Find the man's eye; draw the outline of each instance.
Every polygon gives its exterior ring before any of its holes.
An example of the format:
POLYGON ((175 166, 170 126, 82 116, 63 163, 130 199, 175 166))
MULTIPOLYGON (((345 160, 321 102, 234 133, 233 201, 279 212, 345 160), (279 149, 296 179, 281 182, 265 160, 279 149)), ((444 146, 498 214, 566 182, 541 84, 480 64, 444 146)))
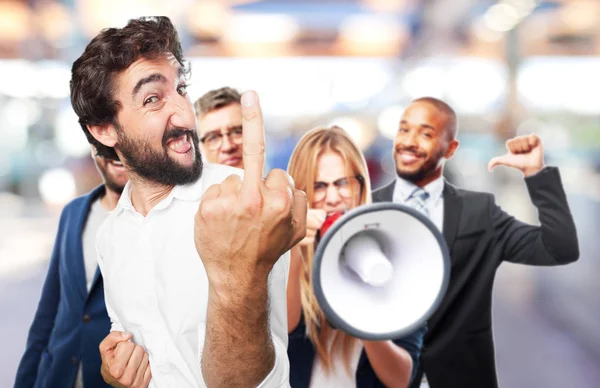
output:
POLYGON ((144 105, 151 104, 149 103, 154 103, 158 101, 158 97, 156 96, 152 96, 148 98, 144 101, 144 105))
POLYGON ((181 95, 185 95, 187 93, 187 89, 188 85, 184 84, 181 84, 177 89, 178 93, 181 95))
POLYGON ((205 138, 205 142, 213 142, 217 140, 219 136, 217 135, 209 135, 205 138))
POLYGON ((322 190, 326 188, 326 184, 322 183, 315 183, 314 186, 314 190, 322 190))

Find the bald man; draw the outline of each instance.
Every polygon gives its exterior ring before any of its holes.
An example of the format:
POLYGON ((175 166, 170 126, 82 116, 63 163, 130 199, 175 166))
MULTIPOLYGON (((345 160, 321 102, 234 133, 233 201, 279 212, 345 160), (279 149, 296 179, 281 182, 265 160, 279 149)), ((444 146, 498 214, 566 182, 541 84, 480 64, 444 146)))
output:
POLYGON ((450 251, 451 263, 451 275, 447 291, 440 305, 428 322, 429 330, 424 340, 418 377, 410 388, 428 385, 433 388, 458 387, 464 388, 497 387, 491 313, 492 290, 497 267, 504 261, 541 266, 562 265, 577 261, 579 254, 576 231, 557 168, 544 165, 542 143, 536 135, 515 137, 506 142, 507 154, 491 159, 488 166, 490 170, 499 164, 522 171, 533 204, 537 207, 541 226, 533 226, 519 221, 503 211, 496 203, 492 194, 469 191, 457 188, 442 178, 444 162, 453 156, 459 145, 457 138, 458 122, 455 112, 449 105, 438 99, 425 97, 413 101, 403 113, 394 142, 393 152, 397 173, 397 179, 373 193, 373 202, 394 202, 418 208, 442 231, 450 251))

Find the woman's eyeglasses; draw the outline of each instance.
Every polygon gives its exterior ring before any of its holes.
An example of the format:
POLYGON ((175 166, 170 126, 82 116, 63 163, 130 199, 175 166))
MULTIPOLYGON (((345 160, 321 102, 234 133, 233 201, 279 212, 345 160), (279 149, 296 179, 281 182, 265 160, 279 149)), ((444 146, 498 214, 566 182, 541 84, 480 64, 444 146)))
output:
POLYGON ((364 183, 364 178, 360 175, 356 176, 344 177, 332 182, 315 182, 313 189, 313 202, 320 202, 326 198, 328 188, 331 184, 335 187, 340 197, 344 199, 352 199, 357 193, 361 195, 364 183))

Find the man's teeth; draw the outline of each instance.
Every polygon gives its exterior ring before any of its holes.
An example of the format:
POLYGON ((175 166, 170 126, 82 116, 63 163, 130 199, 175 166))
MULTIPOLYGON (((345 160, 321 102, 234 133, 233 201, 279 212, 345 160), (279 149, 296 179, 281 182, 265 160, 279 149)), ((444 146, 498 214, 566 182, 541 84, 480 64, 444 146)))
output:
POLYGON ((186 135, 181 138, 181 139, 176 141, 172 141, 169 145, 169 148, 175 151, 178 147, 183 146, 188 140, 188 136, 186 135))

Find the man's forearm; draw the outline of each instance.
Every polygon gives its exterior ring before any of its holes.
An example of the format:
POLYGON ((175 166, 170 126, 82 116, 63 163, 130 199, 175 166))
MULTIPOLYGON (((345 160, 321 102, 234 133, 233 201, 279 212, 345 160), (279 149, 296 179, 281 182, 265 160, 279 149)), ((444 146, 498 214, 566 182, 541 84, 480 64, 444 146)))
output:
POLYGON ((203 377, 208 387, 230 387, 234 386, 255 387, 261 383, 273 368, 275 363, 275 352, 270 333, 269 322, 269 298, 267 281, 262 281, 256 284, 245 285, 237 284, 225 288, 217 289, 210 287, 208 305, 206 334, 201 363, 203 377))

